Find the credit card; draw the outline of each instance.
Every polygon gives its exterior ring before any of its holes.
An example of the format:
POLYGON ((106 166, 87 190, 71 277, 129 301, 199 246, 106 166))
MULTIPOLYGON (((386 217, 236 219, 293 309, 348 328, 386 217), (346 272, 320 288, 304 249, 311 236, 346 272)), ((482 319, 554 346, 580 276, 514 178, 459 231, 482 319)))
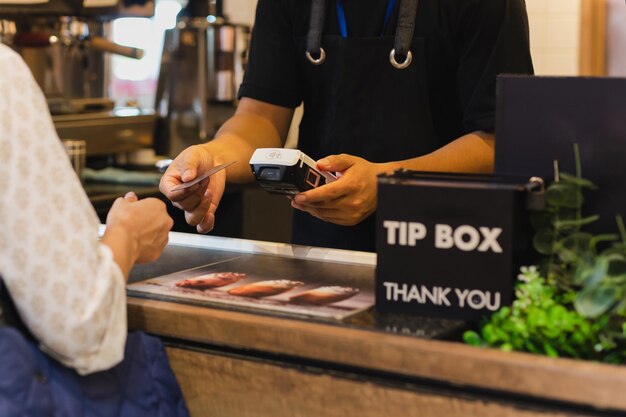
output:
POLYGON ((175 187, 171 190, 173 192, 182 190, 190 187, 200 182, 214 174, 237 162, 235 160, 230 162, 213 167, 213 168, 197 177, 191 181, 182 184, 175 187))

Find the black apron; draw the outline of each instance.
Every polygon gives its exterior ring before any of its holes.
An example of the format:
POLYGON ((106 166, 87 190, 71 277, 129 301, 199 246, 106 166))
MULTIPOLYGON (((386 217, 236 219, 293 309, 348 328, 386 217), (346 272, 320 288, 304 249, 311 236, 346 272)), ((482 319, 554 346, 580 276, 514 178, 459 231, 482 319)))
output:
MULTIPOLYGON (((308 37, 296 40, 304 71, 304 113, 299 132, 299 149, 316 160, 329 155, 345 153, 361 157, 372 162, 386 162, 412 158, 432 152, 441 146, 436 137, 430 110, 425 55, 425 39, 413 36, 419 0, 401 0, 395 37, 346 38, 339 36, 322 36, 325 0, 313 0, 308 37), (402 69, 397 68, 408 59, 409 53, 413 56, 409 65, 402 69), (396 67, 391 64, 392 57, 396 62, 396 67)), ((292 242, 298 244, 375 252, 375 234, 376 222, 374 214, 355 226, 341 226, 322 221, 300 210, 294 210, 292 242)))

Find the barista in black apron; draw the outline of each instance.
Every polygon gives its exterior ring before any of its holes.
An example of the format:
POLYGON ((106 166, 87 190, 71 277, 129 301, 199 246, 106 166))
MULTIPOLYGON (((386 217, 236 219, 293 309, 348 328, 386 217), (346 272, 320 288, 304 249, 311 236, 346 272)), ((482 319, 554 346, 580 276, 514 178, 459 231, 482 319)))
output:
MULTIPOLYGON (((336 0, 341 36, 323 36, 325 0, 313 0, 308 36, 300 41, 299 49, 305 66, 305 88, 303 92, 305 110, 300 129, 298 148, 316 160, 329 155, 345 153, 358 156, 372 162, 384 162, 408 159, 429 153, 443 146, 436 138, 430 112, 424 38, 413 37, 419 0, 400 0, 397 27, 394 36, 358 38, 349 36, 342 0, 336 0)), ((297 244, 369 251, 375 251, 375 215, 370 216, 356 226, 342 226, 323 221, 297 209, 294 213, 292 241, 297 244)), ((389 0, 382 34, 393 12, 395 0, 389 0)))
MULTIPOLYGON (((490 133, 494 127, 496 75, 501 73, 532 74, 532 64, 528 43, 528 25, 524 0, 367 0, 259 0, 246 73, 238 95, 241 100, 237 114, 216 134, 220 140, 186 150, 167 171, 160 187, 167 196, 184 209, 191 220, 203 230, 212 226, 211 218, 203 212, 210 202, 215 207, 220 201, 208 201, 203 188, 178 195, 171 191, 189 168, 186 161, 193 161, 192 170, 211 158, 225 161, 249 158, 255 148, 280 146, 284 141, 293 109, 304 102, 304 115, 300 127, 298 148, 316 160, 341 153, 362 159, 359 169, 369 164, 394 162, 394 166, 472 171, 487 168, 492 154, 490 133)), ((320 220, 307 213, 295 210, 292 241, 297 244, 371 251, 375 250, 375 215, 355 226, 345 227, 320 220)), ((317 196, 310 200, 295 199, 294 205, 318 213, 335 210, 345 214, 345 207, 332 207, 333 201, 319 203, 319 197, 325 193, 323 188, 308 192, 317 196)), ((240 166, 226 175, 230 181, 247 181, 252 179, 249 171, 240 166)), ((348 167, 346 175, 357 172, 355 182, 374 179, 348 167)), ((373 190, 369 189, 359 197, 371 197, 373 190)), ((222 181, 213 187, 220 196, 222 181)), ((342 187, 340 178, 334 186, 336 191, 342 187)))

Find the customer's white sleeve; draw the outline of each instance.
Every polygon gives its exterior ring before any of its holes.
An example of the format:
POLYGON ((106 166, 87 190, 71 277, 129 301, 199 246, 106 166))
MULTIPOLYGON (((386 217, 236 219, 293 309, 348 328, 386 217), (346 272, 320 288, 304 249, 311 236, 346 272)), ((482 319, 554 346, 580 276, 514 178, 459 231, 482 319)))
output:
POLYGON ((22 319, 45 350, 65 364, 75 368, 81 373, 88 373, 112 367, 122 359, 127 330, 126 313, 125 280, 109 249, 98 241, 98 218, 71 166, 53 125, 44 97, 21 58, 7 47, 0 45, 0 191, 0 275, 13 299, 22 319))

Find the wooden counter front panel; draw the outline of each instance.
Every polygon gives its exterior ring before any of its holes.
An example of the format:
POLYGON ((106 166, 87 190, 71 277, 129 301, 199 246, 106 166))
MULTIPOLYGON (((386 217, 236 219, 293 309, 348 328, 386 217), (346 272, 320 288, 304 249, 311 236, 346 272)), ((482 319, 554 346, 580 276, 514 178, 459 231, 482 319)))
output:
POLYGON ((128 311, 130 328, 143 330, 153 334, 245 351, 250 350, 325 362, 402 376, 443 381, 450 384, 491 390, 548 400, 577 404, 602 410, 610 409, 626 413, 626 368, 583 361, 550 358, 515 352, 503 352, 496 349, 481 349, 459 343, 430 340, 318 323, 310 321, 288 319, 150 300, 129 298, 128 311))
MULTIPOLYGON (((340 375, 326 373, 315 369, 298 369, 278 364, 170 347, 167 350, 171 366, 179 381, 192 417, 247 417, 286 416, 343 417, 347 416, 374 417, 395 416, 418 417, 432 416, 461 417, 474 416, 487 417, 514 416, 529 417, 566 415, 549 411, 533 410, 498 401, 489 401, 459 395, 454 396, 408 387, 385 385, 340 375)), ((567 414, 568 416, 584 414, 567 414)))

